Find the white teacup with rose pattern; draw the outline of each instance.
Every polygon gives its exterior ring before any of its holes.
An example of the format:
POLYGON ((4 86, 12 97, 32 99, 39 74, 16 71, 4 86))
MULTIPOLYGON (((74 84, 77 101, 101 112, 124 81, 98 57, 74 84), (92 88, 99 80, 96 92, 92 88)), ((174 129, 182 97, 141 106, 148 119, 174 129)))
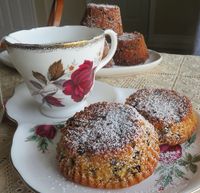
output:
POLYGON ((117 35, 111 30, 104 30, 97 28, 91 28, 83 26, 72 26, 54 27, 46 27, 36 28, 28 30, 24 30, 12 33, 5 37, 2 42, 6 47, 12 62, 23 78, 31 94, 35 100, 41 104, 40 110, 44 115, 55 118, 66 118, 71 116, 77 111, 81 110, 86 104, 86 98, 89 94, 94 84, 95 73, 107 63, 108 63, 115 53, 117 45, 117 35), (107 56, 103 60, 102 58, 104 47, 105 35, 109 35, 111 40, 111 47, 107 56))

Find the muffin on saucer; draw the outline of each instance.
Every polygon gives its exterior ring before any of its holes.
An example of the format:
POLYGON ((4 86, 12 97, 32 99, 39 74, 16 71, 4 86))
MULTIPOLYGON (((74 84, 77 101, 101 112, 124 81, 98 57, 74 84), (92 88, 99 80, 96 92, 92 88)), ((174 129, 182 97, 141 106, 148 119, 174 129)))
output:
POLYGON ((195 113, 193 110, 191 102, 186 96, 183 96, 173 90, 161 89, 141 89, 134 93, 126 99, 126 104, 130 105, 135 108, 136 108, 138 112, 146 118, 156 129, 158 133, 159 137, 160 144, 164 144, 175 145, 183 143, 190 138, 197 126, 197 118, 195 113))
POLYGON ((125 66, 132 66, 145 63, 145 62, 149 57, 149 52, 146 45, 144 37, 141 33, 134 31, 136 32, 130 33, 123 33, 122 35, 118 36, 118 44, 116 52, 113 58, 116 65, 125 66))
POLYGON ((57 147, 57 154, 58 166, 61 172, 67 179, 80 184, 96 188, 104 188, 111 189, 127 187, 138 183, 145 179, 152 174, 159 160, 159 147, 158 136, 153 126, 132 107, 127 105, 116 103, 98 102, 87 107, 82 111, 77 113, 67 121, 65 126, 62 130, 62 135, 57 147))

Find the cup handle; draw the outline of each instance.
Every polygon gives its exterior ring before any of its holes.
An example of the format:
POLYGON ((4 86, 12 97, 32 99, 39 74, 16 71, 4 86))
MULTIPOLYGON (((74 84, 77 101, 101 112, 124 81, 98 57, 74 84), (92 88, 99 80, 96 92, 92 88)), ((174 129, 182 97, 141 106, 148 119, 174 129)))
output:
POLYGON ((106 57, 102 60, 101 60, 100 64, 98 64, 95 70, 95 73, 102 68, 111 60, 114 55, 117 48, 117 34, 112 30, 108 29, 104 31, 105 36, 106 35, 109 35, 111 39, 111 47, 106 57))

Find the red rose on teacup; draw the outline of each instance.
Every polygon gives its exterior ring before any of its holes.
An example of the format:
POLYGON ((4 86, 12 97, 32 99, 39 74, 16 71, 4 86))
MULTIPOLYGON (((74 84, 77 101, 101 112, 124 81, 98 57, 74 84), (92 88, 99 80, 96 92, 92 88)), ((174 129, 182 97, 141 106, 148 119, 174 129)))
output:
POLYGON ((173 163, 182 156, 182 147, 180 145, 170 146, 166 144, 162 144, 164 145, 160 145, 160 161, 164 164, 171 164, 173 163))
POLYGON ((88 60, 85 60, 83 64, 80 65, 78 69, 71 74, 71 79, 64 82, 63 86, 64 88, 63 93, 67 95, 71 95, 71 97, 75 102, 79 102, 83 99, 86 94, 88 94, 93 84, 94 77, 94 73, 93 62, 88 60))
POLYGON ((55 137, 56 133, 56 128, 52 125, 40 125, 38 126, 37 126, 35 131, 36 135, 40 136, 41 137, 45 137, 49 139, 53 139, 55 137))

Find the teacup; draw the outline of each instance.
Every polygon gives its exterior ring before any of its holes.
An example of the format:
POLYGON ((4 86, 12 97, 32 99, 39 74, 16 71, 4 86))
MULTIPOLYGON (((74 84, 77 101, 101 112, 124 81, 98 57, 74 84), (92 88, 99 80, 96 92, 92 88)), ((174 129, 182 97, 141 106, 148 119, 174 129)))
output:
POLYGON ((89 94, 94 84, 95 77, 95 73, 110 61, 116 51, 117 43, 117 37, 114 31, 110 30, 104 30, 97 28, 91 28, 83 26, 72 26, 54 27, 49 27, 36 28, 29 30, 24 30, 12 33, 5 37, 2 42, 5 46, 8 52, 12 62, 15 67, 23 77, 30 92, 33 97, 40 105, 40 110, 44 115, 55 118, 65 118, 69 117, 87 105, 86 98, 89 94), (111 47, 107 56, 103 60, 102 58, 104 47, 105 35, 109 35, 111 40, 111 47))

